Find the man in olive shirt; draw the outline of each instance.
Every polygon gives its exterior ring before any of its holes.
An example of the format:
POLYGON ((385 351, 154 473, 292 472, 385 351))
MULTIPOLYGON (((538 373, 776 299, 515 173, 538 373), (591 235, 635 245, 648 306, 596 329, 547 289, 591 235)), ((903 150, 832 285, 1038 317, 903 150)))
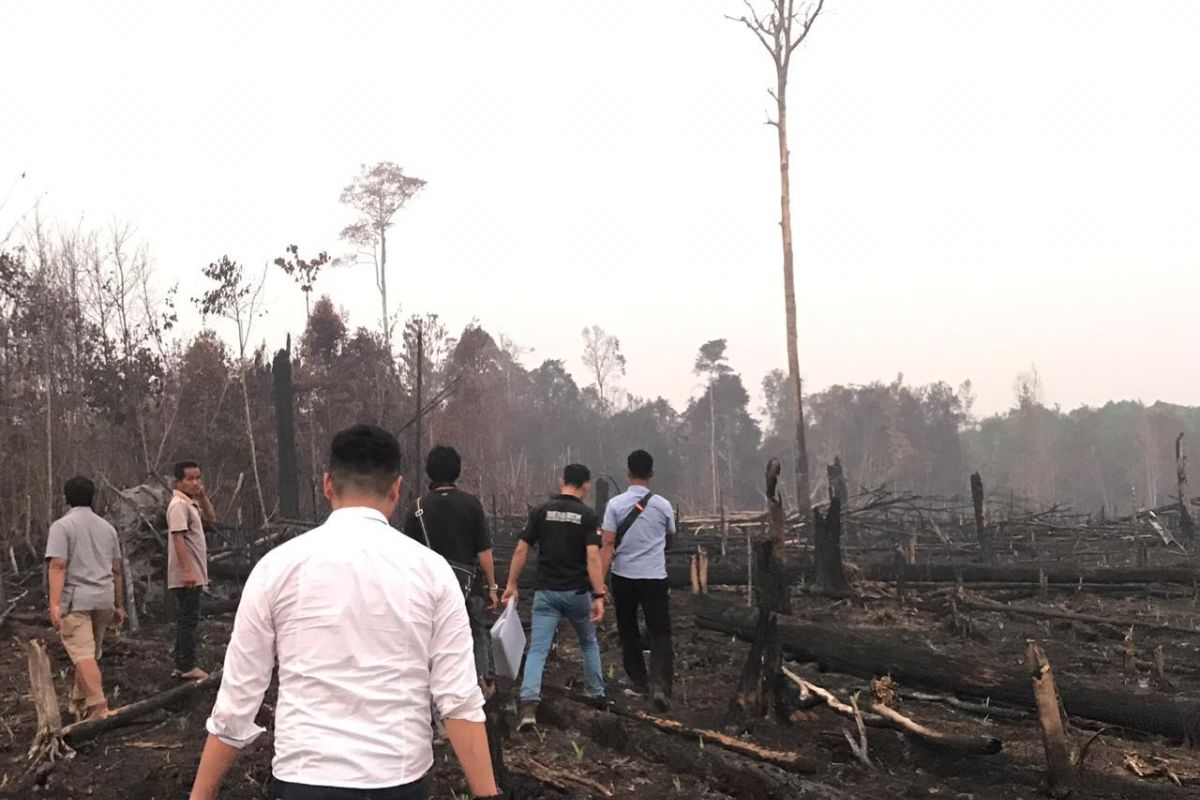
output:
POLYGON ((196 661, 196 631, 200 616, 200 600, 203 589, 208 583, 206 539, 203 527, 203 521, 213 522, 216 518, 215 511, 204 487, 201 469, 196 461, 182 461, 175 464, 174 471, 176 481, 175 490, 168 506, 166 517, 170 538, 168 549, 168 588, 176 600, 177 616, 174 676, 196 681, 207 677, 207 673, 198 667, 196 661))
POLYGON ((521 716, 518 728, 523 730, 535 726, 544 666, 560 619, 566 618, 575 630, 582 655, 587 694, 596 698, 605 697, 605 687, 595 626, 604 616, 606 593, 600 551, 600 519, 592 508, 583 502, 590 489, 590 472, 585 465, 572 464, 565 467, 560 484, 560 493, 532 512, 513 556, 503 602, 517 602, 518 580, 532 545, 538 545, 537 577, 532 616, 531 646, 525 660, 523 681, 520 692, 521 716))
POLYGON ((58 631, 75 668, 75 678, 70 694, 72 712, 85 719, 105 716, 108 712, 99 666, 105 630, 114 623, 119 626, 124 620, 124 579, 119 541, 115 528, 91 510, 95 492, 94 482, 78 475, 65 482, 64 494, 71 511, 50 526, 45 554, 49 571, 49 615, 52 626, 58 631))

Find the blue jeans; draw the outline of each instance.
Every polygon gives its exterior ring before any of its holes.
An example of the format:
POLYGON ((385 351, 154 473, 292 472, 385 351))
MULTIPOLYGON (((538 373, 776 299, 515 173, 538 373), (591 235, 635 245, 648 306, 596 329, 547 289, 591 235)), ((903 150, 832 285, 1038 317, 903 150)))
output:
POLYGON ((524 673, 520 693, 520 702, 536 702, 540 700, 543 671, 560 619, 566 618, 575 630, 582 655, 587 695, 594 697, 605 697, 605 688, 598 642, 594 625, 590 620, 591 598, 590 592, 538 590, 535 594, 532 615, 532 642, 524 664, 524 673))

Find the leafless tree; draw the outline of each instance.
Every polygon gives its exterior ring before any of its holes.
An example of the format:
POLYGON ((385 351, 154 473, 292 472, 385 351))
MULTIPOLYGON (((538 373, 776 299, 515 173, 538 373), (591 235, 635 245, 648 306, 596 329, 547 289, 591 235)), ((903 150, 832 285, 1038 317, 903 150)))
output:
POLYGON ((584 348, 582 358, 584 364, 590 372, 596 384, 598 394, 602 407, 608 403, 608 390, 612 390, 611 380, 625 373, 626 359, 620 351, 620 342, 616 336, 609 335, 597 324, 583 329, 584 348))
POLYGON ((376 284, 381 298, 382 315, 381 319, 385 345, 391 354, 392 329, 387 294, 387 232, 394 216, 410 199, 426 185, 426 180, 407 175, 401 167, 392 162, 380 162, 372 166, 362 165, 360 173, 341 193, 340 201, 359 212, 359 219, 342 230, 341 238, 363 249, 359 253, 360 259, 369 260, 374 264, 376 284))
POLYGON ((793 386, 797 408, 795 438, 797 499, 805 513, 811 504, 811 498, 802 387, 798 355, 797 316, 793 269, 793 244, 790 202, 789 152, 787 132, 787 91, 791 62, 794 53, 807 36, 823 8, 824 0, 799 7, 795 0, 772 0, 767 14, 761 16, 749 0, 743 0, 748 14, 732 19, 743 24, 751 31, 771 57, 775 70, 775 88, 767 90, 776 104, 776 116, 767 122, 777 129, 781 191, 781 227, 787 336, 788 377, 793 386))

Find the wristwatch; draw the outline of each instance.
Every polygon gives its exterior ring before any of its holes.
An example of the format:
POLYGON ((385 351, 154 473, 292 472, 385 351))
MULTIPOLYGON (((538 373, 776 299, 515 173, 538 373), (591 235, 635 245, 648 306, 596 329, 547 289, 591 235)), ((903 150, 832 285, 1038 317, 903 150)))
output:
POLYGON ((607 590, 598 593, 596 592, 591 592, 591 596, 593 600, 598 599, 606 599, 608 594, 607 590))
POLYGON ((497 584, 492 584, 487 587, 488 593, 499 592, 500 588, 497 584))

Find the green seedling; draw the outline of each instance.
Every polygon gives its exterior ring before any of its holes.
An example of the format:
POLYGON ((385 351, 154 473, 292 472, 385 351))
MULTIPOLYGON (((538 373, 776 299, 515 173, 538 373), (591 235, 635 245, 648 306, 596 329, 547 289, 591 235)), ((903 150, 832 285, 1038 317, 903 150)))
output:
POLYGON ((575 758, 577 762, 581 762, 583 759, 585 751, 584 748, 579 745, 577 741, 572 740, 571 744, 574 752, 575 758))
POLYGON ((672 781, 674 789, 677 794, 682 793, 682 784, 681 779, 677 776, 673 776, 672 781))

